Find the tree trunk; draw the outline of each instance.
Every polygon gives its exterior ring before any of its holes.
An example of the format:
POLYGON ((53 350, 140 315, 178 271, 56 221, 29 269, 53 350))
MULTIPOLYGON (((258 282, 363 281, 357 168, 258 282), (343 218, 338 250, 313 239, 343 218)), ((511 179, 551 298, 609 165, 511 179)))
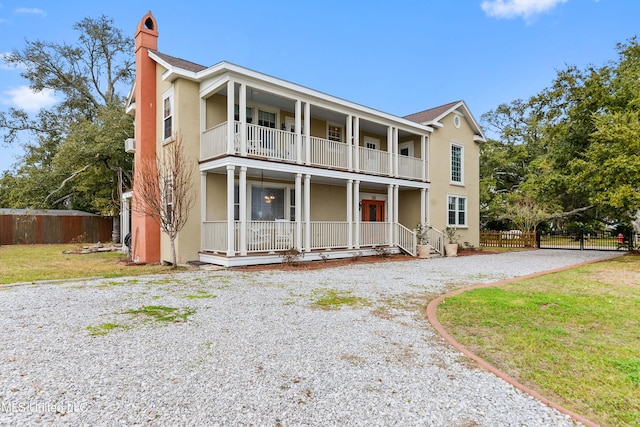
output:
POLYGON ((172 266, 173 269, 177 269, 177 259, 175 247, 175 237, 170 237, 171 248, 172 260, 173 265, 172 266))

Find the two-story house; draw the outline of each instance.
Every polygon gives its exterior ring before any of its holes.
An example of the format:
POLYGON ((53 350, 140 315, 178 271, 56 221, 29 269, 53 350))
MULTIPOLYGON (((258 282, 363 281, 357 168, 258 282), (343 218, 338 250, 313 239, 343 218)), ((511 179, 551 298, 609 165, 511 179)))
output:
MULTIPOLYGON (((479 143, 486 139, 463 100, 401 118, 224 61, 207 67, 161 53, 157 49, 158 30, 155 19, 150 12, 140 21, 136 33, 136 78, 127 109, 135 116, 135 164, 160 155, 180 134, 188 156, 199 168, 192 182, 198 200, 176 242, 179 263, 194 260, 229 266, 280 262, 279 251, 295 248, 304 252, 304 261, 375 253, 374 248, 384 247, 393 252, 403 251, 415 255, 417 239, 413 230, 418 222, 432 225, 431 244, 441 251, 442 237, 438 230, 455 225, 464 241, 479 245, 479 143)), ((136 211, 136 181, 147 178, 135 175, 131 216, 132 256, 142 263, 170 260, 169 241, 154 221, 136 211)))

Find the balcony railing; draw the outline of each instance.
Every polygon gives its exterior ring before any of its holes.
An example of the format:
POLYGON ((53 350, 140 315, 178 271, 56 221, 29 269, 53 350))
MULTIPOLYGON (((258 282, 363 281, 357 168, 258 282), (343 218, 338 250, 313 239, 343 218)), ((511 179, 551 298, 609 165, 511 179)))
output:
POLYGON ((359 156, 359 166, 361 171, 374 174, 383 175, 389 174, 389 154, 384 151, 372 149, 364 147, 358 147, 359 156))
MULTIPOLYGON (((345 143, 316 137, 310 137, 307 143, 305 136, 300 135, 300 147, 297 146, 298 135, 295 133, 261 126, 253 124, 246 124, 246 152, 248 156, 284 161, 290 163, 301 163, 334 169, 351 170, 358 170, 365 173, 380 175, 389 175, 391 171, 390 157, 388 152, 359 146, 353 148, 353 164, 349 164, 349 152, 350 146, 345 143), (309 160, 305 155, 308 142, 309 160)), ((203 131, 201 138, 200 159, 204 160, 228 154, 228 130, 226 122, 203 131)), ((407 156, 398 156, 398 176, 403 178, 416 179, 420 180, 427 176, 426 169, 423 175, 423 170, 426 166, 421 159, 407 156)), ((234 131, 233 152, 237 155, 242 155, 241 132, 241 122, 234 122, 234 131)))

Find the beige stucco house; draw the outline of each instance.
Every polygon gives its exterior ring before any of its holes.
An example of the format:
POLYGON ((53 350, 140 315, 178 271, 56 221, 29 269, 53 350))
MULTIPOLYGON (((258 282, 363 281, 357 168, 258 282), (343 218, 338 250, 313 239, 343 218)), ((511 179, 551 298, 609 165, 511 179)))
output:
MULTIPOLYGON (((198 197, 187 224, 176 240, 179 262, 197 260, 227 266, 280 262, 279 251, 296 248, 304 252, 304 262, 325 257, 348 257, 359 251, 364 255, 376 253, 373 248, 384 247, 393 252, 416 253, 416 237, 413 230, 418 222, 432 225, 431 242, 439 251, 442 245, 440 230, 447 226, 456 226, 463 242, 479 244, 479 145, 486 137, 462 100, 404 117, 392 115, 227 62, 206 67, 161 53, 157 49, 157 24, 150 12, 141 21, 136 34, 136 82, 127 106, 136 119, 136 139, 127 143, 137 160, 159 156, 179 133, 197 170, 192 186, 198 197)), ((132 210, 131 231, 135 239, 132 256, 143 263, 170 260, 169 241, 150 220, 132 210)), ((135 183, 132 204, 136 203, 135 183)))

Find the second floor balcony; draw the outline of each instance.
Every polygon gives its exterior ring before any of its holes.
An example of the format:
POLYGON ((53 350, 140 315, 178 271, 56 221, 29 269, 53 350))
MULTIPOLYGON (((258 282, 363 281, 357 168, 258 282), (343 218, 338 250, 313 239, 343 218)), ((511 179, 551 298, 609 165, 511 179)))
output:
POLYGON ((206 130, 201 134, 200 157, 201 161, 228 155, 250 157, 345 171, 425 181, 428 179, 428 163, 426 159, 411 156, 400 151, 396 153, 313 136, 247 123, 243 125, 236 121, 231 132, 227 121, 206 130))

